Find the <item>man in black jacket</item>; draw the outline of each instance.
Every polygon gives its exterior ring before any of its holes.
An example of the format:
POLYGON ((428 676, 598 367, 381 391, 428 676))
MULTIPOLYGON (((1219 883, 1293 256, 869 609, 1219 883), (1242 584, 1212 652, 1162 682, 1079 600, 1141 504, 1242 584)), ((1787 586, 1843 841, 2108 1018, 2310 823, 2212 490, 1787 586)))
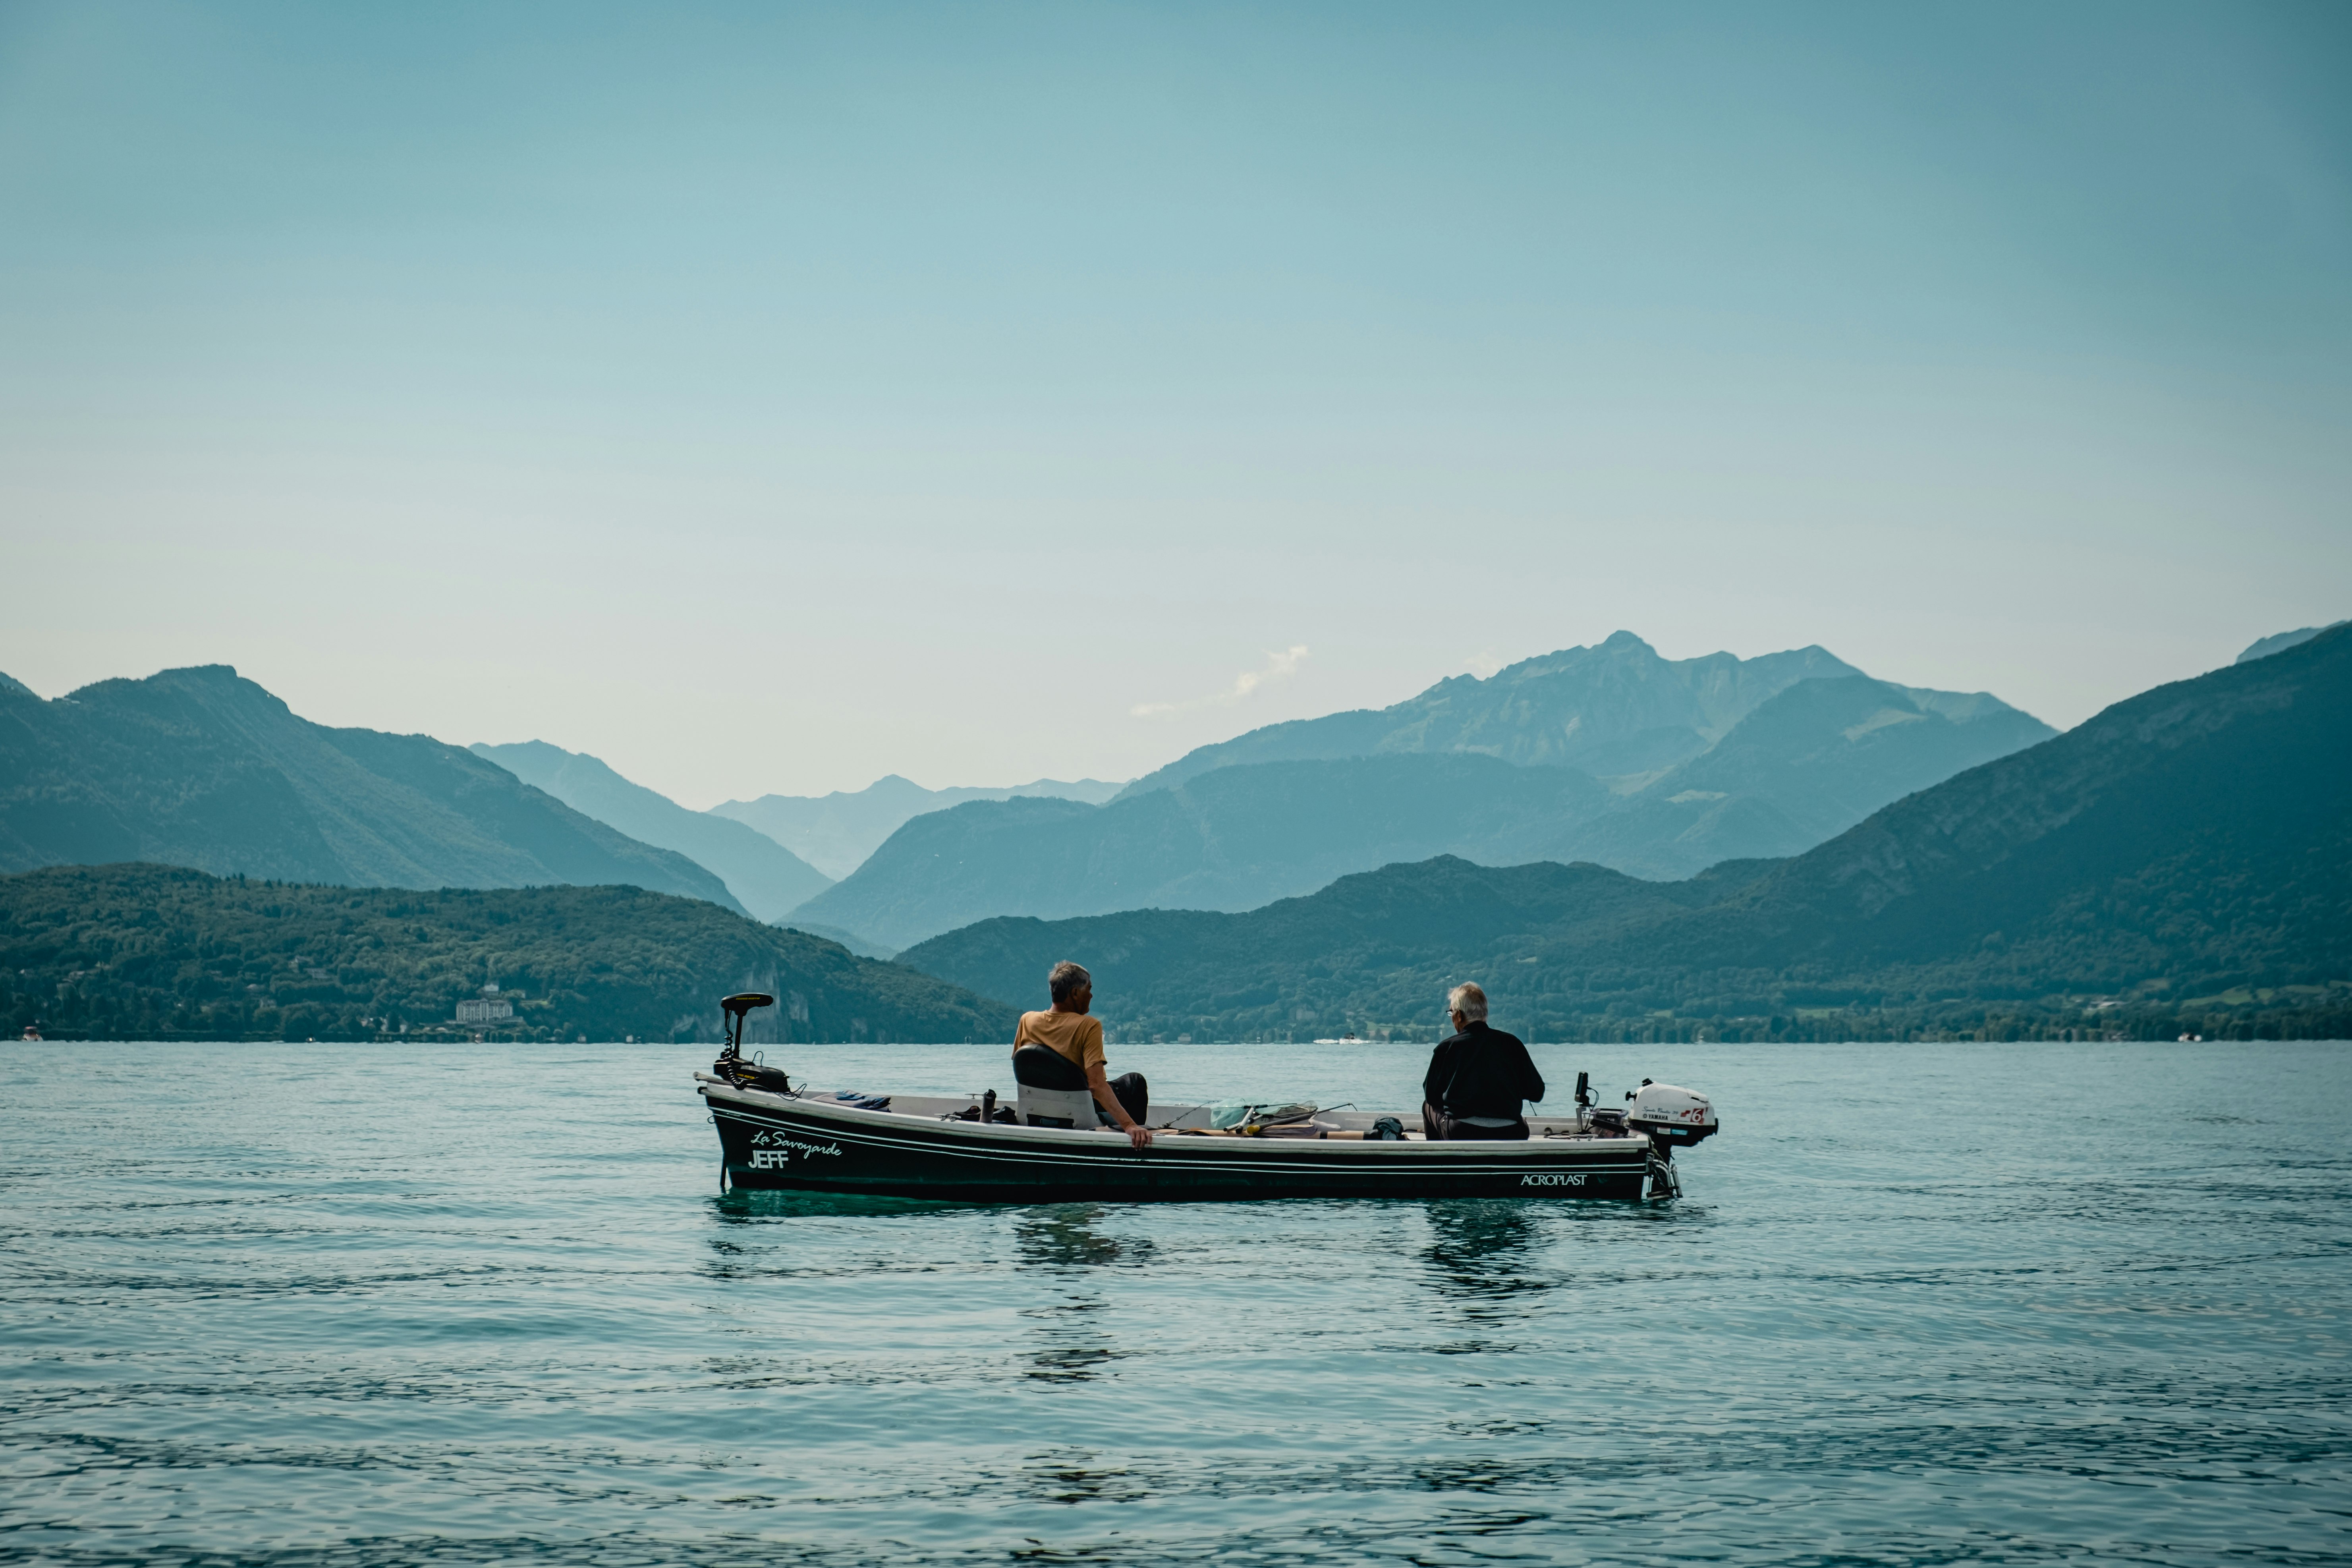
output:
POLYGON ((1464 984, 1448 993, 1448 1010, 1456 1033, 1437 1045, 1424 1083, 1423 1130, 1430 1140, 1526 1139, 1530 1134, 1521 1113, 1521 1101, 1542 1100, 1546 1086, 1519 1038, 1488 1027, 1486 995, 1476 984, 1464 984))

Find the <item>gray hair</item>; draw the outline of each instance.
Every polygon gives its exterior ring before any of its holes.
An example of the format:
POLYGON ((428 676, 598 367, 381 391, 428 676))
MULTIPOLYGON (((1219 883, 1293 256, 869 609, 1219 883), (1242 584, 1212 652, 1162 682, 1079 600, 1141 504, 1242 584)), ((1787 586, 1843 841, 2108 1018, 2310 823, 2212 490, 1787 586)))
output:
POLYGON ((1488 1007, 1486 994, 1476 983, 1465 983, 1451 989, 1447 997, 1448 1013, 1459 1012, 1468 1021, 1480 1021, 1487 1018, 1488 1007))
POLYGON ((1087 969, 1074 962, 1061 961, 1055 965, 1049 974, 1048 984, 1052 1000, 1056 1004, 1064 1003, 1079 989, 1090 986, 1092 977, 1087 969))

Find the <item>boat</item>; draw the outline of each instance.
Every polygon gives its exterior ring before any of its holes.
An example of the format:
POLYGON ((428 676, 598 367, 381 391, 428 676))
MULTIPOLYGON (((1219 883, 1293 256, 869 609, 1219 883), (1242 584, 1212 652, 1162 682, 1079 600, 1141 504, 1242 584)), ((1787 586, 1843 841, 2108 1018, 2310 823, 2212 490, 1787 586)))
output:
POLYGON ((1237 1121, 1210 1106, 1150 1105, 1146 1121, 1158 1135, 1139 1151, 1118 1129, 1097 1125, 1088 1096, 1020 1088, 1016 1100, 1001 1106, 993 1090, 965 1096, 850 1094, 794 1086, 788 1072, 741 1056, 743 1016, 773 1000, 760 993, 725 997, 728 1037, 711 1072, 694 1075, 721 1142, 721 1190, 812 1192, 994 1203, 1256 1200, 1281 1197, 1466 1198, 1489 1197, 1646 1201, 1679 1195, 1674 1154, 1715 1134, 1718 1122, 1706 1097, 1676 1086, 1644 1082, 1623 1109, 1597 1107, 1585 1073, 1579 1076, 1574 1115, 1528 1117, 1529 1138, 1506 1141, 1431 1142, 1416 1130, 1420 1117, 1301 1105, 1253 1107, 1237 1121))

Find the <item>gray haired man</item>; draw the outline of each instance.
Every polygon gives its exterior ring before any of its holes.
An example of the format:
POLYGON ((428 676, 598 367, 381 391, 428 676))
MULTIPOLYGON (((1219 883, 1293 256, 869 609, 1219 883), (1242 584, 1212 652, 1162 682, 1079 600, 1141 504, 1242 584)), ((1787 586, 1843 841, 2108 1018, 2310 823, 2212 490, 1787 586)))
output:
POLYGON ((1079 964, 1066 961, 1057 963, 1048 975, 1051 1010, 1023 1014, 1017 1027, 1013 1058, 1016 1080, 1034 1088, 1071 1090, 1090 1089, 1098 1107, 1126 1133, 1138 1151, 1149 1147, 1153 1135, 1144 1122, 1149 1104, 1149 1087, 1142 1075, 1130 1072, 1108 1079, 1102 1025, 1089 1015, 1092 992, 1090 973, 1079 964))
POLYGON ((1431 1140, 1525 1139, 1530 1135, 1522 1114, 1522 1101, 1541 1100, 1546 1088, 1520 1038, 1487 1026, 1487 998, 1480 985, 1465 983, 1451 989, 1446 1004, 1455 1033, 1437 1045, 1424 1080, 1423 1131, 1431 1140))

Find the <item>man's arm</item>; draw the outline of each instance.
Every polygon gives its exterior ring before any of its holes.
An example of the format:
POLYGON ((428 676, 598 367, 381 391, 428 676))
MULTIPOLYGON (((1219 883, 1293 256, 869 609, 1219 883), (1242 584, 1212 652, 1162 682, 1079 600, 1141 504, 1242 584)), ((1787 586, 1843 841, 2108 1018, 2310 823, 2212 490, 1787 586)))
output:
POLYGON ((1433 1050, 1430 1066, 1423 1081, 1423 1103, 1439 1108, 1442 1091, 1449 1076, 1446 1071, 1446 1046, 1443 1042, 1433 1050))
POLYGON ((1522 1074, 1522 1100, 1528 1101, 1541 1101, 1545 1093, 1545 1083, 1539 1072, 1535 1067, 1524 1042, 1520 1042, 1518 1047, 1522 1074))
POLYGON ((1130 1117, 1109 1087, 1105 1068, 1101 1060, 1090 1061, 1086 1069, 1089 1086, 1097 1102, 1121 1130, 1127 1132, 1132 1144, 1139 1150, 1148 1147, 1152 1141, 1152 1133, 1149 1129, 1130 1117))

